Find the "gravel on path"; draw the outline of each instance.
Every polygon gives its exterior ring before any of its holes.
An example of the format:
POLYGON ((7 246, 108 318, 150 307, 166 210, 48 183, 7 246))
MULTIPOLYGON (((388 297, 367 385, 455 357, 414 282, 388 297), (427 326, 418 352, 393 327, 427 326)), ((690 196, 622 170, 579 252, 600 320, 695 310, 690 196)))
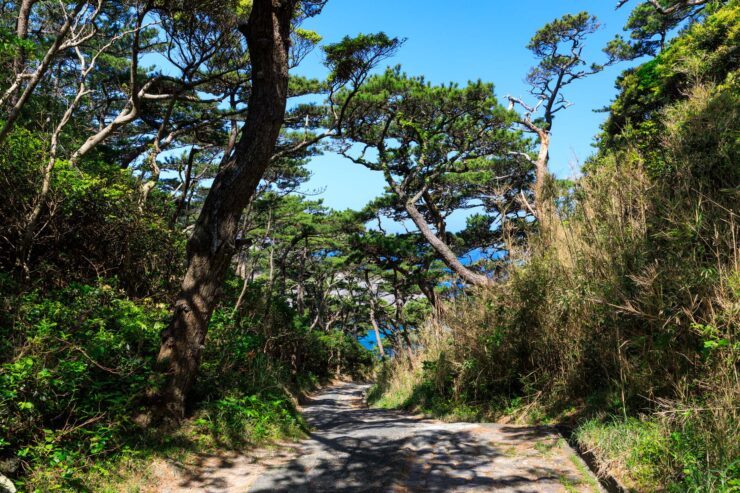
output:
POLYGON ((297 444, 294 457, 261 471, 245 490, 254 493, 281 492, 486 492, 490 491, 518 493, 581 492, 602 492, 598 482, 577 455, 552 427, 470 423, 447 423, 398 411, 369 408, 364 405, 363 396, 369 386, 363 384, 343 383, 325 389, 311 398, 304 410, 304 415, 314 430, 309 438, 297 444))

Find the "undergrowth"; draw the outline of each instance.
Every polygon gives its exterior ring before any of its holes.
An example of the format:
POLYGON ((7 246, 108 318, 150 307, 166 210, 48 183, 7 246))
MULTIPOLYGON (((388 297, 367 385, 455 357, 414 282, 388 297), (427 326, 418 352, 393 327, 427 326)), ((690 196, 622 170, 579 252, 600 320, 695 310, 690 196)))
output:
MULTIPOLYGON (((648 153, 628 145, 620 149, 605 149, 588 165, 588 174, 566 189, 550 192, 557 196, 557 216, 530 239, 527 250, 512 253, 505 282, 459 297, 445 307, 444 314, 415 334, 415 352, 399 355, 383 367, 369 397, 378 406, 409 408, 454 419, 513 419, 538 423, 559 422, 575 428, 574 436, 581 446, 593 452, 603 473, 613 474, 636 491, 740 491, 740 421, 737 414, 740 400, 738 322, 740 318, 739 224, 736 212, 738 203, 737 70, 718 74, 697 70, 703 62, 699 53, 675 54, 693 44, 681 40, 661 54, 654 66, 664 65, 687 79, 677 99, 655 112, 649 129, 661 128, 648 153)), ((736 6, 729 6, 703 25, 695 25, 686 36, 707 37, 706 30, 727 32, 722 23, 736 26, 736 6)), ((716 36, 715 45, 732 41, 716 36)))
POLYGON ((147 396, 159 383, 154 364, 159 346, 159 333, 170 315, 166 305, 147 299, 131 300, 110 280, 93 285, 73 284, 57 291, 4 297, 0 333, 0 436, 0 459, 4 472, 26 491, 118 491, 137 481, 144 481, 153 457, 181 457, 216 449, 238 450, 284 438, 298 438, 308 430, 295 405, 295 396, 332 377, 335 366, 328 359, 344 348, 340 371, 353 367, 358 373, 372 358, 349 336, 292 327, 272 336, 303 349, 298 363, 283 359, 283 355, 266 346, 265 333, 254 329, 255 319, 220 308, 213 321, 199 382, 191 403, 191 416, 182 428, 170 434, 136 425, 134 417, 147 408, 147 396))

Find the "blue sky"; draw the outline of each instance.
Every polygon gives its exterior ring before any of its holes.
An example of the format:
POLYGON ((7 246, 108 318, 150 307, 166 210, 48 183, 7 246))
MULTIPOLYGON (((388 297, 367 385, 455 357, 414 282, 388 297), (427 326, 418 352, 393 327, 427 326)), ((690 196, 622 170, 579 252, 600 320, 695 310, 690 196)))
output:
MULTIPOLYGON (((546 23, 567 13, 575 13, 585 10, 598 17, 603 29, 591 37, 584 53, 588 62, 604 61, 601 49, 616 33, 621 33, 632 4, 616 11, 614 0, 582 0, 520 0, 516 2, 497 0, 329 0, 323 12, 302 27, 318 32, 327 43, 336 42, 346 35, 384 31, 389 35, 408 39, 396 55, 379 68, 399 64, 409 75, 423 75, 432 83, 456 82, 461 84, 478 79, 495 83, 497 97, 503 102, 508 94, 526 98, 528 87, 523 79, 535 60, 525 47, 534 32, 546 23)), ((587 79, 577 81, 567 88, 564 96, 575 104, 558 115, 554 123, 550 168, 559 177, 572 176, 592 151, 591 142, 606 114, 592 111, 608 105, 615 95, 614 80, 627 65, 623 63, 587 79)), ((317 190, 327 206, 337 209, 360 208, 383 191, 384 181, 379 174, 353 164, 336 155, 326 154, 314 158, 308 167, 314 174, 304 190, 317 190)), ((295 70, 296 74, 320 78, 327 75, 318 49, 295 70)), ((464 227, 464 215, 454 217, 450 229, 464 227)))

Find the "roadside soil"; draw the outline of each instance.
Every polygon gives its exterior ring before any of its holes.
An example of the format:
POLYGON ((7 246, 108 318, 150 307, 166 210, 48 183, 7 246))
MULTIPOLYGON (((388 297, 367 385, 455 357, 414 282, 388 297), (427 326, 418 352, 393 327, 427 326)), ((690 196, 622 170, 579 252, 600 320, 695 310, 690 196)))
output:
POLYGON ((398 411, 368 408, 362 398, 369 385, 351 383, 342 383, 326 388, 309 398, 302 411, 313 431, 308 438, 300 442, 279 444, 273 449, 250 451, 248 455, 229 453, 198 457, 188 464, 163 463, 156 466, 156 490, 165 493, 215 492, 239 493, 250 492, 489 492, 545 493, 556 492, 602 492, 599 483, 576 454, 552 427, 485 423, 447 423, 398 411))

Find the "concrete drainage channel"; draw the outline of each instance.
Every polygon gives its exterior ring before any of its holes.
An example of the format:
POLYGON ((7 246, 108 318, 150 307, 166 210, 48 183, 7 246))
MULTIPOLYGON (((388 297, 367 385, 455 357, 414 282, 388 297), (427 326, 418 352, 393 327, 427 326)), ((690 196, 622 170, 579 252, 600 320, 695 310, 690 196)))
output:
POLYGON ((599 481, 602 487, 609 493, 629 493, 629 490, 622 485, 616 478, 610 475, 605 476, 599 472, 596 458, 593 453, 583 448, 573 437, 573 428, 563 425, 554 425, 555 428, 574 450, 593 473, 599 481))

